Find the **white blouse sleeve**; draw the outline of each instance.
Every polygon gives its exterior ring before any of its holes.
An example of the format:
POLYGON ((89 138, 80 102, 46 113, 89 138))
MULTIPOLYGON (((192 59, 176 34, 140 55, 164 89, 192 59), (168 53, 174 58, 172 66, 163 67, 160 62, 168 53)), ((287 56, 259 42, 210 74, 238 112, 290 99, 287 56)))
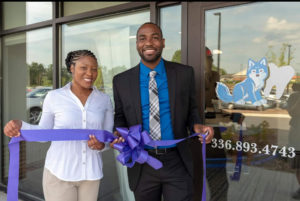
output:
MULTIPOLYGON (((104 130, 108 131, 112 133, 114 122, 113 117, 114 119, 113 110, 112 103, 110 98, 107 94, 106 98, 107 98, 106 104, 107 102, 106 106, 107 105, 105 112, 103 124, 103 130, 104 130)), ((109 145, 109 143, 105 143, 105 148, 98 152, 102 152, 110 148, 109 145)))
POLYGON ((113 117, 114 119, 113 110, 112 103, 110 98, 111 97, 107 96, 107 107, 105 113, 103 125, 104 130, 106 130, 110 132, 112 132, 114 123, 113 117))

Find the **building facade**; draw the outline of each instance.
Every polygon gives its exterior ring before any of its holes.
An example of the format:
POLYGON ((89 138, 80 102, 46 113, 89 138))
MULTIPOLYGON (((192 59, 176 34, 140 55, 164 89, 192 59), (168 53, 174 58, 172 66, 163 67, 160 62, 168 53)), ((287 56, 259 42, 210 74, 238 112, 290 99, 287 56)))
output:
MULTIPOLYGON (((297 156, 300 146, 300 56, 300 38, 297 33, 300 29, 300 2, 96 2, 0 2, 0 9, 0 126, 1 132, 0 143, 1 147, 0 164, 0 189, 6 191, 9 159, 8 145, 9 139, 3 133, 3 127, 10 119, 21 119, 36 125, 41 117, 43 100, 49 90, 61 87, 71 80, 71 75, 67 72, 64 60, 69 51, 80 49, 88 49, 95 53, 99 64, 98 77, 95 83, 97 88, 110 95, 112 100, 112 80, 113 76, 136 65, 140 61, 135 45, 137 28, 142 24, 149 21, 160 24, 166 43, 162 58, 192 66, 195 72, 196 94, 199 111, 203 123, 214 127, 215 136, 212 142, 207 148, 207 200, 228 200, 232 201, 249 200, 289 200, 300 199, 300 167, 297 156), (217 89, 217 81, 226 86, 232 100, 222 100, 222 94, 217 89)), ((25 200, 44 200, 42 189, 42 174, 46 153, 51 143, 21 142, 19 196, 25 200)), ((128 186, 126 169, 116 161, 117 151, 108 150, 103 153, 104 175, 100 186, 99 201, 134 201, 133 195, 128 186)), ((190 140, 195 163, 195 201, 199 199, 202 187, 201 180, 201 146, 198 141, 190 140)))

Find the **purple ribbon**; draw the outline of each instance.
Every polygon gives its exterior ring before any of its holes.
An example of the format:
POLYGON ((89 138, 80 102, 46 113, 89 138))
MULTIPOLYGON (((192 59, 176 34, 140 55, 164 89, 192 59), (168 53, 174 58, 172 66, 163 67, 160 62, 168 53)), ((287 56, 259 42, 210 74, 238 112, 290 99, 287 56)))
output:
POLYGON ((205 144, 207 134, 201 134, 203 138, 202 148, 202 152, 203 168, 203 182, 202 197, 202 201, 206 201, 206 142, 205 144))
MULTIPOLYGON (((158 169, 162 167, 162 163, 158 160, 149 155, 147 151, 144 150, 144 144, 152 147, 173 145, 192 137, 199 135, 199 133, 196 133, 188 137, 176 140, 169 140, 153 141, 149 135, 147 131, 142 131, 141 125, 137 125, 129 128, 129 129, 124 127, 120 128, 116 128, 117 130, 125 140, 125 142, 113 145, 115 148, 121 152, 117 158, 122 164, 128 167, 132 167, 136 161, 137 162, 142 164, 147 163, 155 169, 158 169)), ((207 134, 200 134, 203 138, 202 150, 203 170, 203 182, 202 197, 202 201, 206 201, 206 145, 205 141, 207 134)))
POLYGON ((149 135, 146 131, 141 131, 141 125, 137 125, 129 128, 116 128, 116 129, 121 135, 125 140, 125 142, 113 145, 121 153, 117 156, 117 160, 122 164, 130 168, 134 166, 135 162, 137 162, 141 164, 146 163, 153 167, 154 169, 158 169, 162 167, 163 166, 161 162, 155 158, 149 155, 148 156, 148 151, 144 150, 144 145, 148 145, 152 142, 153 142, 149 135))
POLYGON ((18 137, 12 137, 8 145, 10 152, 9 174, 8 178, 7 197, 7 201, 18 201, 18 195, 19 173, 19 150, 20 152, 19 142, 24 141, 61 141, 84 140, 89 140, 89 135, 94 134, 99 141, 104 142, 109 142, 114 140, 116 138, 110 132, 103 130, 95 130, 73 129, 47 129, 43 130, 20 130, 21 135, 18 137))
MULTIPOLYGON (((19 142, 24 141, 66 141, 89 140, 89 135, 93 133, 99 142, 112 142, 116 137, 110 132, 103 130, 79 129, 46 129, 42 130, 21 130, 21 136, 12 138, 9 143, 10 157, 9 172, 7 192, 7 201, 18 201, 19 168, 19 142)), ((186 138, 175 140, 153 141, 150 137, 147 131, 142 131, 141 125, 137 125, 129 128, 117 128, 117 130, 125 140, 125 142, 113 145, 121 153, 117 156, 117 160, 127 167, 132 167, 137 162, 141 164, 146 163, 153 167, 154 169, 158 169, 162 167, 162 163, 154 157, 148 155, 148 152, 144 150, 144 145, 152 146, 152 147, 173 145, 189 138, 199 135, 198 132, 186 138)), ((206 167, 205 140, 206 134, 199 134, 203 136, 204 142, 202 145, 203 171, 203 186, 202 201, 206 201, 206 167)))
MULTIPOLYGON (((239 181, 240 179, 241 172, 242 168, 242 156, 243 150, 239 151, 238 150, 237 157, 237 158, 235 166, 233 175, 230 175, 231 180, 235 181, 239 181)), ((243 131, 241 127, 239 134, 239 141, 243 142, 243 131)))

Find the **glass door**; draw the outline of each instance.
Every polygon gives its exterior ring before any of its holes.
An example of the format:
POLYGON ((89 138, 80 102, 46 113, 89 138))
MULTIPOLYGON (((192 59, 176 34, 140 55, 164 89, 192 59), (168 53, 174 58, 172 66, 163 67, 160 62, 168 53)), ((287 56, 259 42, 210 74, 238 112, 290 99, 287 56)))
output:
MULTIPOLYGON (((53 65, 52 64, 52 29, 48 27, 31 31, 13 34, 3 38, 3 115, 3 126, 12 119, 20 119, 31 124, 38 124, 42 113, 43 103, 45 96, 52 88, 53 83, 52 74, 53 65)), ((46 153, 51 143, 27 142, 24 141, 20 143, 20 165, 19 188, 20 191, 29 193, 38 197, 43 197, 42 180, 42 175, 46 153)), ((9 153, 8 144, 10 139, 3 135, 3 150, 2 154, 4 163, 3 170, 3 180, 7 185, 9 164, 9 153)))
POLYGON ((215 137, 207 149, 207 166, 208 200, 223 200, 238 201, 242 200, 271 201, 276 200, 280 201, 300 199, 300 78, 300 39, 299 35, 300 27, 300 2, 260 2, 205 11, 205 97, 205 123, 214 127, 215 137))

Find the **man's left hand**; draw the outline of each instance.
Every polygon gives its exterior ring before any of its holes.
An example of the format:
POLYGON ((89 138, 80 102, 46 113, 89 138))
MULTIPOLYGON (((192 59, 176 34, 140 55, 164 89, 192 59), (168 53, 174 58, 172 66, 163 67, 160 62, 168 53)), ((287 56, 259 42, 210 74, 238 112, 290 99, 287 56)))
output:
MULTIPOLYGON (((204 134, 207 133, 206 140, 205 139, 206 144, 211 142, 212 139, 214 135, 214 131, 212 127, 199 124, 194 124, 194 132, 196 133, 200 133, 204 134)), ((203 137, 200 135, 198 135, 199 139, 201 142, 202 144, 203 142, 203 137)))

